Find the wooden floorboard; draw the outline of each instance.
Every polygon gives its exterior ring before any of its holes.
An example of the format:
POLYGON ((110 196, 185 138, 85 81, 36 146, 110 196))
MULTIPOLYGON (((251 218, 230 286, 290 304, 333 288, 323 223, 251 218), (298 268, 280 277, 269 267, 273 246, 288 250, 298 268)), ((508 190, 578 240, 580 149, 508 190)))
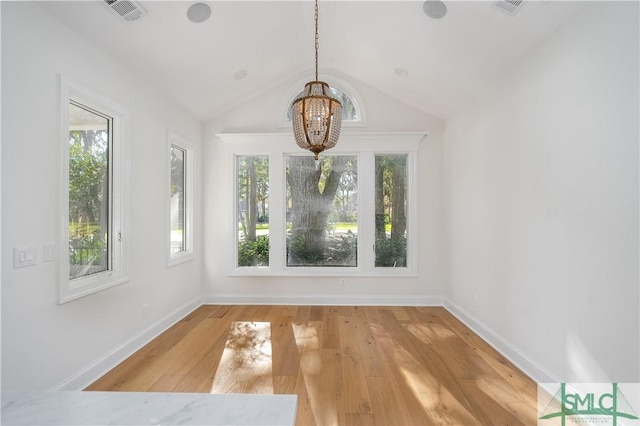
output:
POLYGON ((445 309, 438 307, 228 306, 205 305, 195 310, 86 389, 93 391, 124 391, 298 394, 297 425, 536 425, 536 384, 445 309))

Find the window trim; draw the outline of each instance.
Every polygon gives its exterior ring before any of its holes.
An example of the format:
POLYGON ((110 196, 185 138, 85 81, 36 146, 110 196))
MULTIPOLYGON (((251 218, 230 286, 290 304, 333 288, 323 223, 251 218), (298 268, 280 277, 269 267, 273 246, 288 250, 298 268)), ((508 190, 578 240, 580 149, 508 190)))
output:
POLYGON ((60 98, 61 186, 59 264, 58 303, 63 304, 124 283, 129 280, 130 251, 129 212, 130 207, 129 168, 129 119, 130 115, 127 109, 96 93, 60 76, 60 98), (110 266, 108 270, 87 276, 74 279, 69 278, 69 155, 69 105, 72 100, 111 118, 113 127, 111 135, 110 154, 110 181, 109 218, 111 234, 110 239, 110 266))
POLYGON ((167 268, 172 267, 195 259, 194 240, 194 205, 195 187, 194 182, 195 170, 195 145, 189 140, 169 130, 167 139, 168 143, 167 148, 167 182, 166 186, 167 190, 167 239, 166 243, 167 263, 167 268), (171 242, 171 203, 170 198, 171 176, 171 159, 170 150, 173 145, 184 151, 185 155, 185 204, 184 231, 186 234, 186 245, 185 250, 172 255, 170 246, 171 242))
MULTIPOLYGON (((358 227, 358 267, 286 267, 285 262, 286 244, 284 232, 280 232, 285 227, 285 180, 284 159, 285 155, 301 153, 294 143, 290 133, 248 134, 217 134, 229 163, 235 164, 236 155, 269 155, 270 201, 270 236, 270 265, 266 267, 237 267, 237 248, 230 251, 228 276, 349 277, 416 277, 418 269, 418 193, 417 163, 419 150, 419 142, 427 135, 423 132, 409 132, 405 133, 349 133, 341 135, 339 144, 326 153, 333 155, 358 155, 358 176, 370 173, 373 177, 375 154, 407 154, 407 183, 408 187, 407 228, 407 267, 375 267, 375 256, 373 249, 375 238, 375 215, 367 210, 367 202, 373 210, 375 194, 374 179, 358 179, 358 216, 360 220, 358 227), (371 255, 365 255, 365 247, 371 249, 371 255), (270 152, 265 152, 265 146, 270 147, 270 152)), ((230 229, 235 230, 236 212, 235 205, 229 215, 230 229)), ((235 182, 228 194, 231 203, 235 203, 235 182)), ((237 247, 237 236, 229 232, 230 243, 237 247)), ((235 179, 237 172, 234 165, 229 171, 235 179)))

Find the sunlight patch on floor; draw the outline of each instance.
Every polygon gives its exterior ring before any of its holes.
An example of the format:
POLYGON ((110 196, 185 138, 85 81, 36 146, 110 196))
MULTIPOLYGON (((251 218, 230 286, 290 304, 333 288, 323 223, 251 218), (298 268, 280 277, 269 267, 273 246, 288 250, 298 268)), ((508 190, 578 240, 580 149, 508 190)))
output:
POLYGON ((230 327, 229 333, 221 359, 212 384, 211 393, 273 394, 272 361, 271 330, 269 322, 233 322, 230 327))
POLYGON ((401 343, 393 339, 384 327, 378 324, 372 324, 371 328, 377 341, 379 342, 398 369, 407 386, 434 424, 475 424, 475 418, 451 392, 447 387, 442 384, 435 375, 403 347, 401 343))
POLYGON ((321 322, 292 323, 295 339, 300 355, 300 365, 313 416, 318 426, 325 425, 338 425, 336 401, 336 394, 340 389, 340 385, 335 378, 340 376, 333 371, 326 371, 336 366, 332 351, 328 349, 322 350, 320 345, 321 339, 321 322))
POLYGON ((402 325, 406 330, 410 332, 424 343, 428 344, 432 343, 436 343, 444 339, 456 337, 455 333, 443 325, 435 323, 429 324, 424 324, 420 323, 416 324, 411 323, 411 324, 402 325))

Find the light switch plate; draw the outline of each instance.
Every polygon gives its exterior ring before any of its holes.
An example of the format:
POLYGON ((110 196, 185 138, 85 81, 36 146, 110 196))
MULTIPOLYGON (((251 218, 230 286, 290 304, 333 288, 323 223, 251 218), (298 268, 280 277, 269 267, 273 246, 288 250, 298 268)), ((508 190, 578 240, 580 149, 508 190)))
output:
POLYGON ((36 245, 23 245, 19 246, 14 246, 14 268, 20 268, 35 265, 37 262, 36 245))
POLYGON ((54 261, 56 258, 57 244, 55 243, 45 243, 44 246, 43 261, 46 262, 54 261))

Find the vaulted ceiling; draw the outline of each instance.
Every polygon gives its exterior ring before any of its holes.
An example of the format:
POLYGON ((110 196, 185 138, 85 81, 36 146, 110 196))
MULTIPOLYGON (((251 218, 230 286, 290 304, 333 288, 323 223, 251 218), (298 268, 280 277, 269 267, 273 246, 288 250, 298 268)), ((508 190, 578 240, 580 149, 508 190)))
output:
MULTIPOLYGON (((424 1, 405 1, 321 0, 319 6, 320 36, 320 76, 332 72, 374 87, 428 113, 444 119, 449 118, 467 104, 486 94, 509 75, 511 69, 539 43, 582 9, 589 6, 589 2, 527 1, 514 17, 496 8, 493 1, 446 1, 447 15, 440 19, 431 18, 423 12, 424 1)), ((88 1, 48 1, 37 3, 86 39, 146 81, 150 86, 200 119, 207 120, 281 83, 313 78, 314 56, 314 6, 312 1, 207 1, 212 11, 210 19, 201 23, 192 23, 187 17, 187 10, 195 1, 139 1, 148 14, 127 24, 101 0, 88 1)))

